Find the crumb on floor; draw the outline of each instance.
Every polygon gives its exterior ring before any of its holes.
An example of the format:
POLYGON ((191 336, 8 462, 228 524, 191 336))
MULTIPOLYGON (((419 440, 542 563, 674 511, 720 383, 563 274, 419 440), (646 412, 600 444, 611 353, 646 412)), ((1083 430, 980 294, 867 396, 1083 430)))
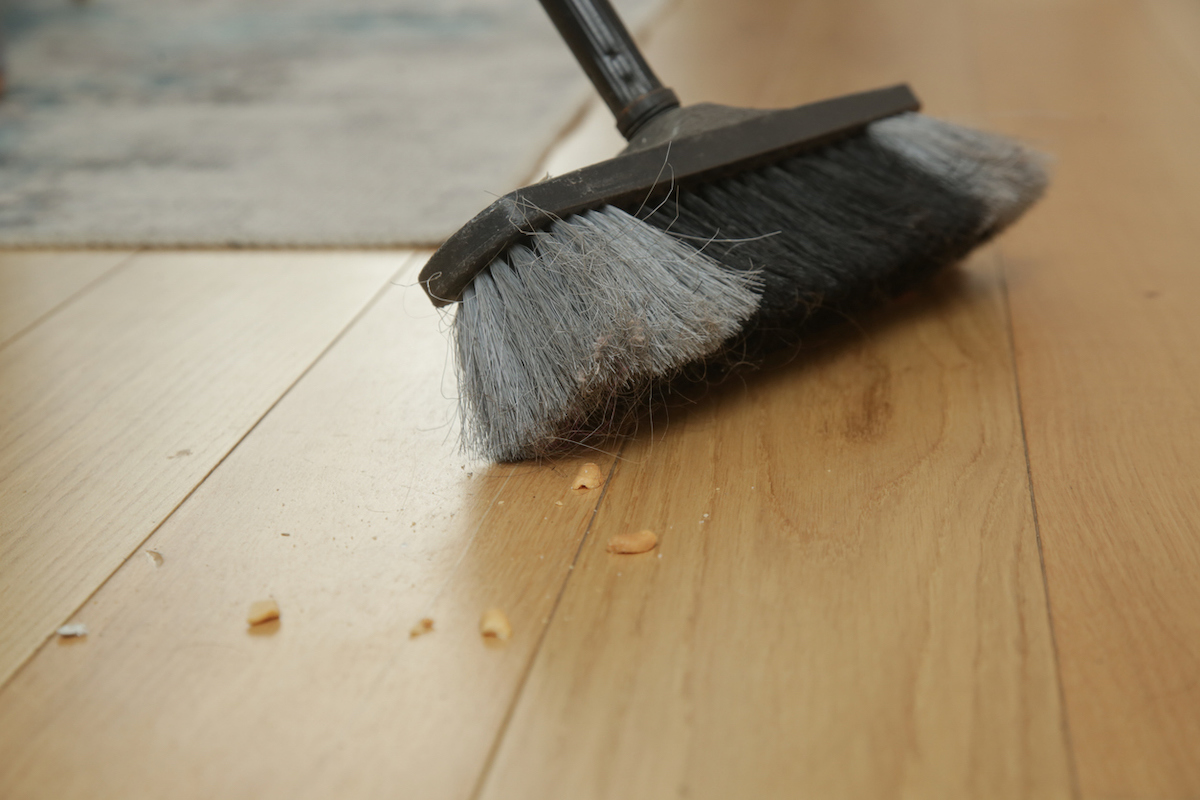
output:
POLYGON ((657 536, 653 531, 646 529, 636 532, 626 532, 615 535, 608 541, 607 551, 616 554, 636 554, 651 551, 657 544, 657 536))
POLYGON ((589 490, 601 486, 603 482, 602 475, 599 468, 596 464, 590 462, 582 465, 571 484, 573 489, 582 489, 589 490))
POLYGON ((267 598, 269 599, 256 601, 251 604, 247 617, 247 622, 250 626, 254 626, 274 620, 279 619, 281 617, 279 606, 276 600, 272 598, 267 598))
POLYGON ((490 608, 483 613, 480 622, 480 632, 483 637, 506 641, 512 636, 512 627, 504 611, 498 608, 490 608))

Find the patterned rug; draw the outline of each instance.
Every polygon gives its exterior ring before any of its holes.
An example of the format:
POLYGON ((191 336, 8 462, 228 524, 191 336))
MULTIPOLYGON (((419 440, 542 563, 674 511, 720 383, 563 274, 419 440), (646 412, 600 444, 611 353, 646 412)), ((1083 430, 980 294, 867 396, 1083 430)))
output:
MULTIPOLYGON (((528 178, 538 159, 590 94, 590 88, 535 0, 86 0, 7 0, 1 16, 9 90, 0 103, 0 246, 388 246, 437 244, 490 202, 528 178)), ((655 0, 617 0, 630 28, 646 20, 655 0)))

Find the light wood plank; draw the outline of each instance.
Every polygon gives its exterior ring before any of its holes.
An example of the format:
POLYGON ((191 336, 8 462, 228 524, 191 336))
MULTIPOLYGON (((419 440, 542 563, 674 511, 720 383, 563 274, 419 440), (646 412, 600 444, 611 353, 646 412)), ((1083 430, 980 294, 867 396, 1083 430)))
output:
POLYGON ((1197 313, 1200 200, 1200 82, 1179 64, 1154 15, 1140 2, 1050 2, 1019 7, 985 4, 979 32, 989 109, 1012 130, 1043 142, 1058 158, 1055 183, 1043 207, 1000 245, 1009 277, 1014 335, 1033 481, 1068 714, 1084 798, 1179 798, 1200 796, 1200 489, 1200 317, 1197 313), (1019 47, 1020 64, 1009 54, 1019 47))
POLYGON ((1123 121, 1140 124, 1150 119, 1190 117, 1197 99, 1161 42, 1154 39, 1142 0, 973 0, 975 41, 983 104, 989 118, 1087 119, 1102 125, 1123 121))
MULTIPOLYGON (((1196 442, 1200 355, 1196 325, 1197 88, 1183 55, 1190 10, 1172 5, 1176 27, 1164 35, 1163 2, 1052 0, 895 3, 689 3, 676 7, 650 57, 687 98, 776 106, 908 77, 933 111, 1026 135, 1059 155, 1058 177, 1047 203, 1001 242, 1070 728, 1063 730, 1024 478, 995 261, 981 255, 964 283, 944 283, 935 297, 876 320, 866 341, 851 340, 673 417, 665 438, 639 440, 621 465, 487 776, 483 796, 783 796, 1068 796, 1067 739, 1075 743, 1084 798, 1196 796, 1197 654, 1196 442), (602 552, 608 534, 645 523, 665 527, 661 559, 618 560, 602 552)), ((418 293, 387 296, 152 539, 169 557, 157 571, 143 556, 127 563, 78 616, 98 631, 84 643, 49 643, 0 695, 0 796, 469 796, 537 643, 523 637, 547 618, 592 506, 572 507, 557 528, 542 499, 559 496, 569 465, 490 472, 453 459, 447 399, 437 392, 444 344, 418 293), (473 623, 492 602, 512 609, 518 636, 503 650, 481 649, 473 623), (267 591, 280 596, 286 618, 273 635, 249 637, 239 623, 246 602, 267 591), (409 642, 406 628, 425 612, 438 619, 436 634, 409 642), (414 363, 396 340, 433 354, 437 363, 414 363), (326 531, 289 542, 275 527, 326 531), (364 496, 385 522, 355 508, 364 496), (384 307, 409 322, 381 322, 384 307)))
POLYGON ((724 390, 684 415, 673 415, 662 438, 641 437, 624 454, 503 741, 482 798, 499 798, 1052 797, 1070 796, 1066 751, 998 279, 992 259, 984 257, 928 297, 874 321, 860 336, 724 390), (649 526, 662 537, 658 553, 627 557, 604 552, 610 535, 649 526))
POLYGON ((112 572, 218 462, 384 284, 403 261, 394 256, 163 254, 137 256, 129 266, 0 351, 0 627, 0 679, 2 683, 112 572))
POLYGON ((737 4, 705 0, 677 4, 652 33, 646 51, 663 81, 675 88, 685 103, 704 101, 756 107, 784 107, 908 81, 933 114, 971 115, 977 104, 970 39, 963 35, 971 17, 969 6, 945 0, 865 0, 850 5, 810 0, 761 0, 737 4))
POLYGON ((1194 92, 1200 92, 1200 6, 1189 0, 1145 0, 1155 31, 1156 38, 1165 45, 1167 58, 1182 72, 1185 80, 1191 84, 1194 92))
MULTIPOLYGON (((994 260, 984 254, 964 280, 945 282, 935 296, 879 319, 858 339, 732 388, 671 423, 660 441, 644 436, 626 451, 496 757, 481 798, 834 797, 1068 797, 1073 789, 1028 487, 999 274, 994 260), (662 556, 615 557, 604 552, 609 535, 646 526, 660 532, 662 556)), ((689 65, 664 77, 689 97, 746 105, 779 106, 909 78, 933 110, 964 120, 979 114, 970 42, 971 9, 958 3, 779 4, 681 4, 650 46, 651 62, 689 65)))
POLYGON ((367 797, 466 798, 477 781, 601 494, 569 489, 578 462, 487 467, 465 461, 456 453, 453 389, 446 374, 446 339, 437 315, 415 284, 415 269, 388 292, 280 403, 144 546, 162 554, 161 568, 140 554, 125 564, 76 617, 93 631, 85 643, 48 643, 0 696, 0 796, 8 798, 294 798, 367 797), (507 645, 487 646, 478 633, 479 616, 490 605, 506 609, 516 632, 507 645), (279 600, 283 619, 263 636, 248 632, 244 620, 248 603, 269 595, 279 600), (409 629, 424 615, 436 620, 433 633, 410 640, 409 629))
POLYGON ((125 251, 82 252, 65 252, 12 251, 0 253, 0 348, 10 339, 83 290, 94 281, 128 260, 132 254, 125 251))

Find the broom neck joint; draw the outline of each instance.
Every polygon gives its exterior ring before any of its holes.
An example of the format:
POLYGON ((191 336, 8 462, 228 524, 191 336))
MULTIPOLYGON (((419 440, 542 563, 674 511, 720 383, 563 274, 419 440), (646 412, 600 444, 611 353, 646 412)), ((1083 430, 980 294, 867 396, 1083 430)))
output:
POLYGON ((674 91, 670 88, 659 86, 633 100, 616 114, 616 123, 619 131, 629 142, 650 121, 664 112, 680 107, 680 102, 674 91))

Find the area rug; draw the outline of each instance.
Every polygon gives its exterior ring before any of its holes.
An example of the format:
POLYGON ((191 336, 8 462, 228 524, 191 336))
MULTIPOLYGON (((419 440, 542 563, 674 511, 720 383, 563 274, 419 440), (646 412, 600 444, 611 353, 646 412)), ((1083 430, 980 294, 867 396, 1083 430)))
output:
MULTIPOLYGON (((437 244, 495 198, 527 180, 542 153, 589 95, 590 88, 535 0, 86 0, 10 0, 2 5, 8 91, 0 102, 0 246, 354 247, 437 244)), ((632 28, 645 22, 656 0, 619 0, 616 4, 632 28)))

